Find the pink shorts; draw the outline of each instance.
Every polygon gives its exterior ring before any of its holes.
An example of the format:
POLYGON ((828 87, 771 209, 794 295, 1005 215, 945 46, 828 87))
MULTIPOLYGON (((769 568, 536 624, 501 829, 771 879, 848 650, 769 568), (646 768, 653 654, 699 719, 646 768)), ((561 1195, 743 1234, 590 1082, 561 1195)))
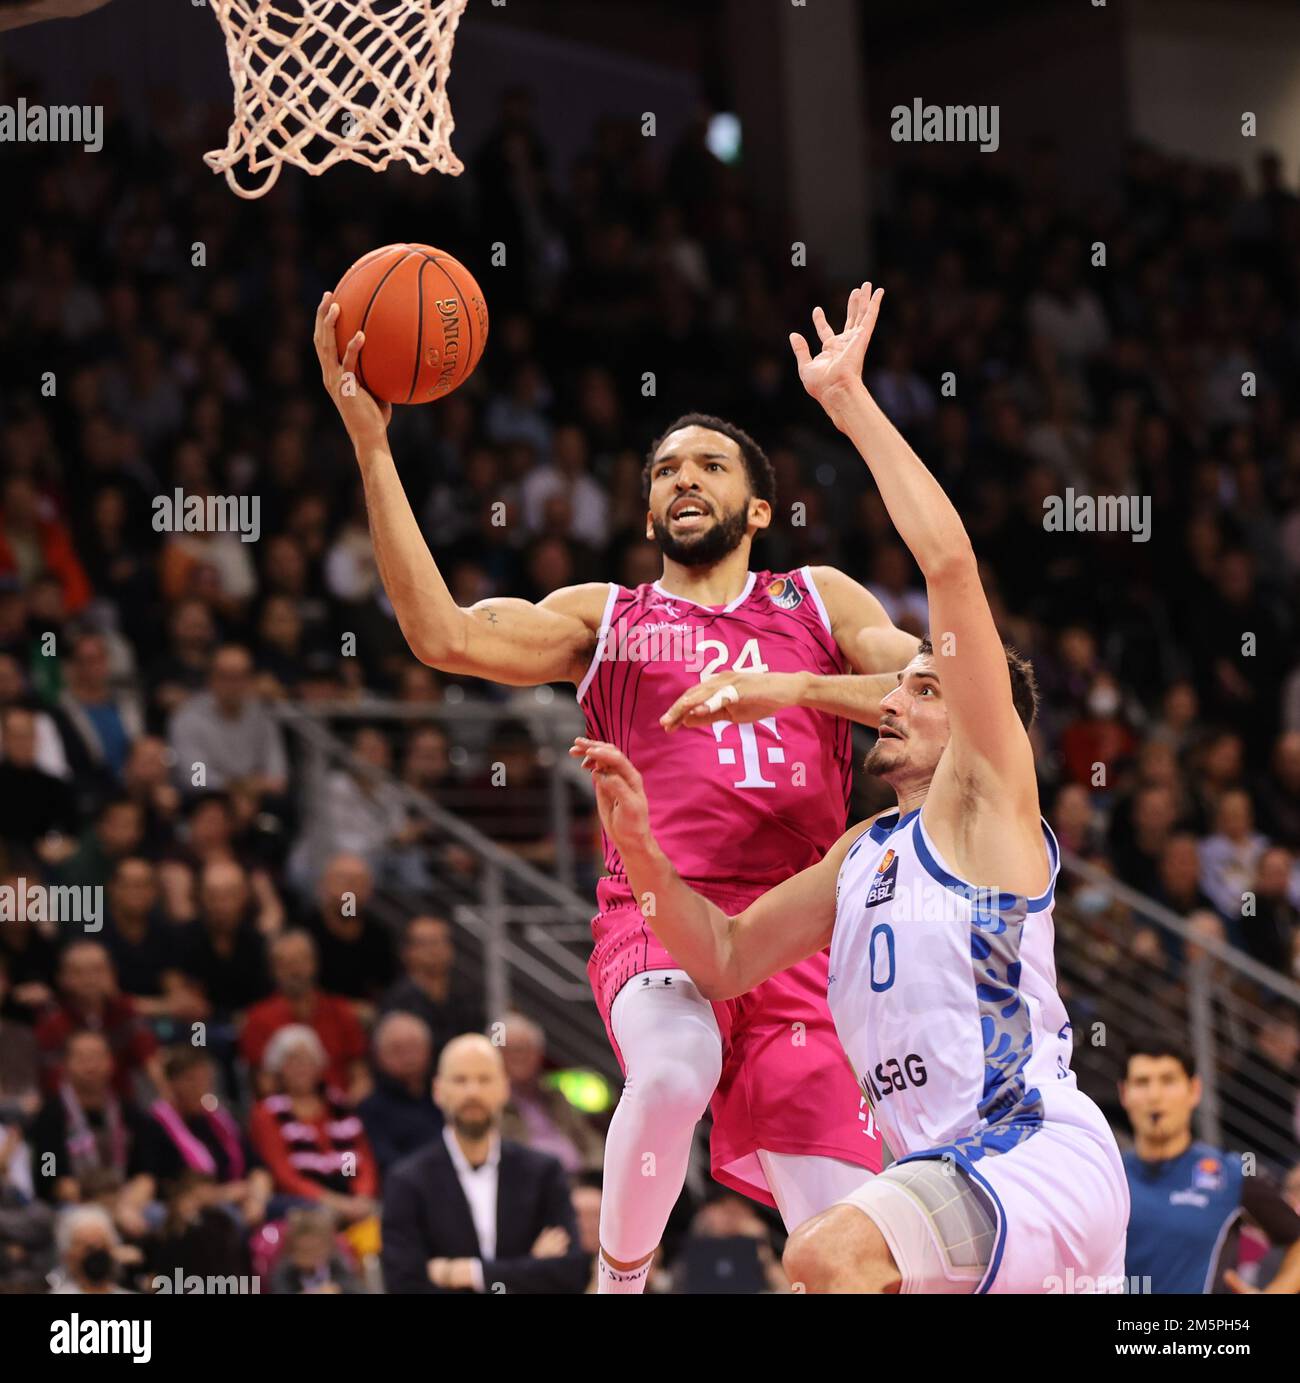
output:
MULTIPOLYGON (((744 996, 712 1004, 723 1041, 723 1071, 712 1101, 711 1165, 715 1180, 776 1208, 755 1156, 759 1149, 777 1153, 832 1157, 879 1173, 882 1147, 868 1119, 866 1104, 840 1046, 826 1003, 828 953, 822 952, 763 982, 744 996)), ((592 923, 595 946, 587 970, 612 1048, 622 1068, 626 1067, 610 1026, 610 1012, 617 993, 630 978, 646 970, 681 968, 654 934, 624 884, 602 878, 597 890, 601 911, 592 923)), ((757 895, 729 894, 710 889, 707 896, 733 916, 757 895)))

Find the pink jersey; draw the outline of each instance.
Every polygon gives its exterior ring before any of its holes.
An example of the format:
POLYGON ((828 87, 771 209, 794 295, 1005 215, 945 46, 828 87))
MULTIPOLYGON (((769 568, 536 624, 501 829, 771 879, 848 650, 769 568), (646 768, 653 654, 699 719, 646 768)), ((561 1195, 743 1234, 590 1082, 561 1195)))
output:
MULTIPOLYGON (((731 670, 841 674, 849 670, 831 634, 828 616, 808 566, 789 573, 751 572, 742 593, 726 607, 704 606, 663 591, 658 582, 631 589, 611 584, 595 656, 577 693, 591 736, 618 746, 644 776, 655 837, 682 877, 702 891, 743 889, 755 895, 818 861, 844 831, 851 783, 851 727, 848 720, 795 706, 751 724, 720 723, 665 733, 659 719, 680 696, 707 676, 731 670)), ((625 880, 621 858, 606 838, 605 863, 613 885, 625 880)))

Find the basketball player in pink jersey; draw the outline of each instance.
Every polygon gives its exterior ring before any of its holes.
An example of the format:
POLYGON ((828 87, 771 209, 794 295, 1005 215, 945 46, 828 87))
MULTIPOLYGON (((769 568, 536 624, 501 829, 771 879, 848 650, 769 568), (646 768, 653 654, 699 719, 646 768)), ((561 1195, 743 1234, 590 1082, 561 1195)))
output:
MULTIPOLYGON (((851 774, 849 719, 876 724, 879 702, 919 643, 892 626, 876 598, 842 573, 822 566, 783 573, 749 571, 752 538, 771 523, 776 489, 771 464, 753 439, 732 424, 698 413, 680 418, 653 446, 646 466, 647 532, 664 554, 661 579, 633 590, 601 581, 557 590, 538 603, 501 597, 457 607, 416 523, 387 443, 390 410, 353 384, 360 332, 338 358, 330 294, 318 311, 315 339, 325 384, 348 429, 362 474, 377 565, 408 645, 430 667, 519 687, 572 680, 592 736, 622 748, 652 784, 656 831, 697 888, 720 906, 742 908, 773 885, 817 861, 844 831, 851 774)), ((638 1293, 686 1176, 694 1127, 712 1100, 714 1176, 777 1209, 791 1228, 861 1185, 863 1170, 879 1171, 881 1150, 865 1102, 841 1053, 826 1007, 827 957, 817 955, 737 999, 710 1004, 653 935, 653 899, 633 898, 617 854, 607 842, 589 975, 626 1083, 607 1135, 598 1279, 600 1292, 638 1293)))

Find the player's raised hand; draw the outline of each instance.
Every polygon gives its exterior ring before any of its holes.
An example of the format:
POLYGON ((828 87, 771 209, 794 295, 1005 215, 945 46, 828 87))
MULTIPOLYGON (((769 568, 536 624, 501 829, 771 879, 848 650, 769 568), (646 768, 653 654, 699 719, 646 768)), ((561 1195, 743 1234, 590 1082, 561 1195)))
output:
POLYGON ((664 730, 671 733, 685 726, 708 725, 716 722, 749 723, 774 715, 780 710, 800 703, 803 678, 798 673, 732 672, 712 675, 682 695, 660 719, 664 730))
POLYGON ((327 292, 319 305, 315 320, 314 343, 326 390, 337 407, 354 446, 384 434, 392 416, 392 405, 379 402, 363 388, 358 379, 356 367, 357 358, 366 337, 359 330, 348 344, 342 361, 338 358, 335 324, 340 309, 332 293, 327 292))
POLYGON ((820 350, 816 356, 811 355, 807 341, 799 333, 790 333, 790 342, 797 362, 800 379, 808 393, 820 403, 834 421, 840 404, 851 392, 862 387, 862 372, 865 353, 877 321, 883 290, 866 282, 851 291, 844 329, 838 333, 834 332, 821 306, 814 309, 813 323, 820 341, 820 350))
POLYGON ((623 856, 641 852, 654 845, 654 838, 650 828, 648 801, 641 775, 621 751, 607 743, 577 736, 569 752, 571 756, 582 759, 582 766, 591 772, 596 792, 598 808, 606 834, 623 856))

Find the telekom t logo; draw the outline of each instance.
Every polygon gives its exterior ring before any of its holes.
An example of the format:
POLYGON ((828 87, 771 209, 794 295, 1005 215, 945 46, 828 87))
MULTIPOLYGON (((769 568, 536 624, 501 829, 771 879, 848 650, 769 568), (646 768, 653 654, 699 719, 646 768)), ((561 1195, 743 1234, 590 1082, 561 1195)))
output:
POLYGON ((744 777, 732 785, 738 788, 774 788, 778 784, 762 776, 762 763, 775 764, 785 763, 784 750, 780 743, 765 743, 761 752, 757 728, 762 725, 777 742, 781 738, 774 715, 752 723, 735 724, 725 721, 712 723, 717 744, 720 764, 730 766, 736 764, 736 750, 724 742, 728 731, 737 731, 739 738, 744 777))

